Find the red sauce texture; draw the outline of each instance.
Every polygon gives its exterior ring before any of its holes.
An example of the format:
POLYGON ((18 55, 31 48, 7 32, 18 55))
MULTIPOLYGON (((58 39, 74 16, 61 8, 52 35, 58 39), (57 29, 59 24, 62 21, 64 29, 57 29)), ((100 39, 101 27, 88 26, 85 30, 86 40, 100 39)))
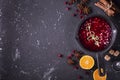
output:
POLYGON ((110 44, 112 32, 111 27, 108 22, 104 19, 99 17, 94 17, 87 19, 80 27, 78 34, 79 38, 79 39, 81 43, 84 47, 85 48, 91 51, 99 51, 103 50, 110 44))

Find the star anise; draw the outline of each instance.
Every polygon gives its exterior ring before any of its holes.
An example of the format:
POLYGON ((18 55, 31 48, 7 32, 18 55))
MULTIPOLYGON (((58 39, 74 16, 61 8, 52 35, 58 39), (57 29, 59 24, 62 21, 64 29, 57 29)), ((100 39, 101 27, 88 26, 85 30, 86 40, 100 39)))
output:
POLYGON ((69 2, 70 4, 74 4, 77 0, 70 0, 69 2))
POLYGON ((77 6, 78 10, 82 10, 83 9, 85 5, 82 3, 81 3, 77 4, 77 6))
POLYGON ((83 13, 85 14, 89 14, 90 12, 90 8, 86 6, 83 8, 83 13))
POLYGON ((83 4, 84 3, 88 2, 88 0, 82 0, 83 4))

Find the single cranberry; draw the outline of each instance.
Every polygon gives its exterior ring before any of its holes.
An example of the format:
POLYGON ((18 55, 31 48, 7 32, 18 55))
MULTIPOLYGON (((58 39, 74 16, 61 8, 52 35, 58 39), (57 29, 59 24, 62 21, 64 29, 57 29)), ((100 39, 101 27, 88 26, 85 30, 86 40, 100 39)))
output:
POLYGON ((74 17, 76 17, 78 15, 75 13, 71 15, 74 17))
POLYGON ((81 19, 85 18, 83 17, 85 16, 80 16, 81 19))
POLYGON ((69 2, 68 5, 70 6, 74 3, 71 2, 69 2))
POLYGON ((62 58, 63 56, 63 54, 58 54, 58 57, 62 58))
POLYGON ((72 9, 69 7, 66 8, 67 12, 68 11, 72 9))
POLYGON ((74 50, 72 52, 74 53, 78 50, 74 50))
POLYGON ((83 12, 82 11, 82 10, 79 10, 80 14, 81 16, 83 12))
POLYGON ((71 59, 73 57, 71 56, 67 56, 67 59, 71 59))
POLYGON ((69 56, 73 57, 74 55, 72 52, 69 56))
POLYGON ((83 2, 87 2, 89 0, 82 0, 83 2))
POLYGON ((77 14, 79 11, 77 8, 76 10, 77 14))
POLYGON ((84 78, 80 75, 78 77, 79 80, 84 78))
POLYGON ((76 70, 78 70, 80 68, 77 66, 72 67, 76 70))
POLYGON ((68 1, 65 1, 64 4, 67 5, 68 3, 68 1))
POLYGON ((68 55, 67 58, 68 59, 70 59, 75 55, 72 53, 68 55))

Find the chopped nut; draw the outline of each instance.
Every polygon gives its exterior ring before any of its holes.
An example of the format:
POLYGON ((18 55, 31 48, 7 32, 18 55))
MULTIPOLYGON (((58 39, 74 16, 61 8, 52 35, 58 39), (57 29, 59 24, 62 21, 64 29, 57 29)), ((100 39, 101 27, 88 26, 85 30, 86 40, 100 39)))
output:
POLYGON ((111 57, 109 55, 105 55, 104 59, 107 61, 110 61, 111 57))
POLYGON ((109 52, 112 56, 113 55, 115 51, 111 49, 109 52))
POLYGON ((120 53, 118 50, 116 51, 115 51, 113 55, 117 57, 120 53))
POLYGON ((73 65, 75 63, 72 59, 68 59, 67 63, 68 61, 68 64, 73 65))

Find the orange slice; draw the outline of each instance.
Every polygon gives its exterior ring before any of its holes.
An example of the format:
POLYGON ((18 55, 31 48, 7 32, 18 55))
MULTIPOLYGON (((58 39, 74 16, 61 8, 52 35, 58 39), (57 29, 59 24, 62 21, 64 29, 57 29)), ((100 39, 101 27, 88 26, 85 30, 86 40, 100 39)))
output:
POLYGON ((106 80, 107 76, 107 74, 104 75, 106 76, 100 76, 97 68, 93 73, 93 79, 96 80, 106 80))
POLYGON ((80 59, 79 64, 82 69, 90 70, 88 69, 91 69, 94 65, 94 61, 93 57, 92 57, 88 55, 85 55, 80 59))

